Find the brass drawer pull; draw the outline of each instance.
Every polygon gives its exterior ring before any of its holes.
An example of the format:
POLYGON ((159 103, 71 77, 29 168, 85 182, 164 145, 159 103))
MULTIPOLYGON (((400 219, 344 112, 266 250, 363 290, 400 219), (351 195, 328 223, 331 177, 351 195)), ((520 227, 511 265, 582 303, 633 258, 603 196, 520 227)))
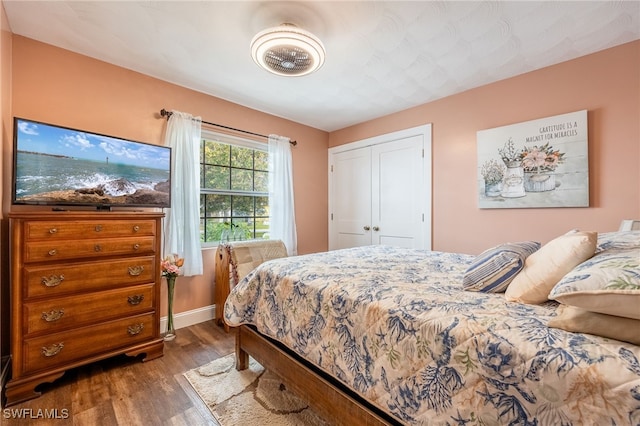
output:
POLYGON ((56 234, 57 232, 57 228, 50 228, 49 231, 50 234, 56 234))
POLYGON ((47 357, 51 357, 56 355, 64 348, 64 344, 65 343, 61 342, 48 347, 42 347, 41 352, 43 356, 47 357))
POLYGON ((52 249, 48 251, 48 254, 49 256, 53 256, 57 255, 57 249, 52 249))
POLYGON ((97 244, 94 247, 94 251, 97 252, 101 252, 102 250, 102 249, 101 245, 97 244))
POLYGON ((53 275, 49 277, 42 277, 41 282, 44 286, 49 287, 55 287, 61 284, 64 279, 64 275, 59 275, 57 276, 53 275))
POLYGON ((139 276, 144 270, 144 266, 138 265, 140 266, 134 266, 128 267, 128 272, 130 276, 139 276))
POLYGON ((133 226, 133 230, 135 233, 139 232, 140 228, 140 226, 136 225, 133 226))
POLYGON ((134 244, 133 247, 134 250, 139 250, 140 246, 139 244, 134 244))
POLYGON ((59 320, 64 314, 64 309, 55 310, 55 309, 48 312, 42 312, 42 316, 41 317, 44 321, 49 322, 53 322, 59 320))
POLYGON ((95 229, 95 232, 101 232, 103 228, 102 225, 96 225, 94 229, 95 229))
POLYGON ((135 295, 129 296, 128 295, 127 300, 130 305, 137 305, 141 303, 144 299, 144 295, 140 294, 141 295, 135 295))
POLYGON ((134 336, 142 332, 144 325, 143 323, 139 323, 139 324, 132 325, 127 327, 127 331, 129 335, 134 336))

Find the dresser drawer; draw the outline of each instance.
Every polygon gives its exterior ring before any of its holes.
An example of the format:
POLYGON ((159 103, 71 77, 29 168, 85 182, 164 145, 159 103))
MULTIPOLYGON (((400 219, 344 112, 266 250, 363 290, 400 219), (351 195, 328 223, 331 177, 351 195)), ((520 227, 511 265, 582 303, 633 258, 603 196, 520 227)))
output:
POLYGON ((120 255, 135 255, 139 254, 152 253, 157 250, 155 237, 135 237, 133 238, 120 238, 49 242, 45 241, 29 242, 25 244, 24 251, 24 262, 56 261, 70 259, 74 259, 120 255))
POLYGON ((144 236, 154 236, 156 233, 156 224, 154 220, 136 220, 133 217, 132 220, 103 220, 71 221, 62 222, 60 221, 34 221, 26 222, 24 226, 25 241, 49 240, 48 241, 106 238, 115 237, 144 236))
POLYGON ((29 373, 52 368, 93 356, 97 356, 103 353, 140 342, 147 341, 154 336, 154 313, 149 313, 96 325, 24 340, 24 372, 29 373))
POLYGON ((25 335, 44 331, 53 332, 92 323, 101 322, 110 319, 138 314, 150 311, 154 306, 154 284, 145 285, 68 297, 55 298, 25 303, 23 307, 24 322, 26 326, 25 335))
POLYGON ((93 291, 139 284, 154 283, 159 266, 156 262, 155 256, 139 256, 128 258, 90 262, 64 263, 52 265, 25 265, 21 271, 21 281, 23 285, 23 297, 27 300, 39 297, 51 297, 66 294, 84 293, 93 291))

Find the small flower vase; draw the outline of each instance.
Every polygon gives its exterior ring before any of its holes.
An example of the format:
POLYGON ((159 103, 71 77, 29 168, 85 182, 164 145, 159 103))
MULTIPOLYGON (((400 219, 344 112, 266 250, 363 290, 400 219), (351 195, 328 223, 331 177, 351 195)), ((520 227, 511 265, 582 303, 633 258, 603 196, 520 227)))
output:
POLYGON ((543 192, 555 190, 556 186, 555 174, 551 173, 525 172, 525 179, 524 183, 525 191, 530 192, 543 192))
POLYGON ((523 168, 520 164, 520 162, 506 162, 507 169, 503 179, 503 185, 501 193, 501 196, 507 198, 516 198, 525 196, 524 181, 524 173, 523 168))
POLYGON ((164 339, 166 341, 174 340, 176 336, 175 331, 173 320, 173 302, 175 283, 177 277, 168 275, 166 277, 168 292, 168 301, 167 324, 167 330, 165 334, 164 339))
POLYGON ((496 197, 501 195, 502 189, 502 181, 497 181, 499 182, 485 182, 485 196, 490 197, 496 197))

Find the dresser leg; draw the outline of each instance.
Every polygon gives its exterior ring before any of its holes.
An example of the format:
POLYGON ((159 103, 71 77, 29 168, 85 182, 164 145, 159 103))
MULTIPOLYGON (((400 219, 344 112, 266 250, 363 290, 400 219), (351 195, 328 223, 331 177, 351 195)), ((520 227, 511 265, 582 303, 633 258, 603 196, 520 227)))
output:
POLYGON ((145 355, 142 361, 144 362, 152 360, 163 356, 164 340, 160 339, 159 341, 156 341, 149 344, 138 346, 129 351, 125 352, 125 355, 134 357, 144 353, 145 355))
POLYGON ((10 406, 22 402, 41 396, 41 392, 35 390, 35 387, 43 383, 49 383, 58 379, 64 375, 65 371, 56 373, 23 380, 24 379, 10 380, 7 384, 5 390, 6 402, 6 406, 10 406))

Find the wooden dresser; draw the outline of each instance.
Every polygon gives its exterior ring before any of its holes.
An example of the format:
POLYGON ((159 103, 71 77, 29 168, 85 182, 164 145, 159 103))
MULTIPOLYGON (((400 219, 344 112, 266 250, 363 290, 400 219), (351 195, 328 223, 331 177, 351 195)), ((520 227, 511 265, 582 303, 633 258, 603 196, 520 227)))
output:
POLYGON ((41 395, 34 389, 38 384, 54 381, 68 369, 119 354, 134 356, 145 353, 144 361, 162 356, 164 342, 160 335, 159 316, 161 228, 162 213, 65 211, 59 212, 10 213, 11 253, 11 327, 12 377, 6 387, 7 406, 41 395))

